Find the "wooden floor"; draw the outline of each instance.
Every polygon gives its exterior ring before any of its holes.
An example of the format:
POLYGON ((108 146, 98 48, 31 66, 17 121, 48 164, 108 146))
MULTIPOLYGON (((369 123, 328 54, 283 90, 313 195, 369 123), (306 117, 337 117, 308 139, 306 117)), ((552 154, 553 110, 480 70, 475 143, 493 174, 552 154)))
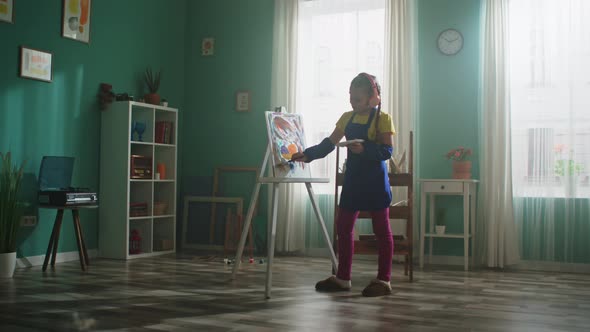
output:
POLYGON ((393 295, 380 298, 365 298, 360 295, 363 288, 376 274, 376 264, 369 261, 355 261, 353 265, 353 291, 333 294, 316 293, 314 283, 330 274, 329 259, 290 257, 276 257, 272 299, 264 300, 265 264, 245 264, 238 280, 230 282, 231 267, 223 263, 222 258, 209 259, 188 254, 128 261, 94 260, 87 273, 82 273, 77 262, 57 264, 55 271, 42 273, 40 267, 17 270, 13 279, 0 280, 0 331, 73 331, 86 330, 141 331, 386 331, 587 331, 590 327, 590 275, 529 272, 500 272, 484 270, 466 273, 461 270, 446 267, 415 271, 415 281, 410 284, 401 273, 401 265, 394 265, 393 295))

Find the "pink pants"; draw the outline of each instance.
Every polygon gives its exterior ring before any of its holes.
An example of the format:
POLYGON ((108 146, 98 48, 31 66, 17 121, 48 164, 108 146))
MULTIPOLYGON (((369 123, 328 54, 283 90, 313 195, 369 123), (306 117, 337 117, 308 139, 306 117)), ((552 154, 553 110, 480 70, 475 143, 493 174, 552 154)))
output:
MULTIPOLYGON (((352 259, 354 250, 354 226, 360 211, 352 211, 339 208, 338 215, 336 222, 338 241, 338 265, 337 278, 344 280, 351 280, 352 259)), ((371 211, 373 230, 377 238, 378 252, 378 274, 377 278, 384 281, 390 281, 391 275, 392 260, 394 244, 389 222, 389 207, 382 210, 371 211)))

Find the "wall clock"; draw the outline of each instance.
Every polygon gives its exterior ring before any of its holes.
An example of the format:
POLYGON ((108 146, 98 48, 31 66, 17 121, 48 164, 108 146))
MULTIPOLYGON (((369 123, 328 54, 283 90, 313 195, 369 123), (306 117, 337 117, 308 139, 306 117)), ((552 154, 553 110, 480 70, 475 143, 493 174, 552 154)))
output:
POLYGON ((462 34, 458 30, 454 29, 446 29, 439 34, 437 41, 437 45, 440 52, 446 55, 454 55, 458 53, 462 49, 464 40, 462 34))

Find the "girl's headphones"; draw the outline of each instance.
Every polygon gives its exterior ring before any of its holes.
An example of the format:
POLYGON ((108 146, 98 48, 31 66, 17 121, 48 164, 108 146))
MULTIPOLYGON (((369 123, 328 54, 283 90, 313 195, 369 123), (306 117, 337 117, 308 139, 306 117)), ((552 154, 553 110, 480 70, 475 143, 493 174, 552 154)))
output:
POLYGON ((372 94, 369 100, 369 105, 372 109, 373 108, 377 107, 381 102, 380 93, 375 80, 373 76, 364 72, 360 74, 364 76, 369 80, 372 90, 372 94))

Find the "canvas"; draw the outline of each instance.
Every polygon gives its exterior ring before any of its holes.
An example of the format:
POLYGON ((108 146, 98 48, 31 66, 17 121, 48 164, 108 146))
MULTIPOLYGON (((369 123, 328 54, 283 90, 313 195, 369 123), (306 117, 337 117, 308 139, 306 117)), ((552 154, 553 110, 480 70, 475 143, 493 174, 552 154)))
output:
POLYGON ((311 178, 310 165, 302 162, 288 162, 294 153, 299 152, 303 152, 306 148, 304 128, 302 118, 300 114, 293 114, 277 112, 266 112, 267 128, 270 143, 272 148, 271 155, 274 176, 284 178, 311 178))

